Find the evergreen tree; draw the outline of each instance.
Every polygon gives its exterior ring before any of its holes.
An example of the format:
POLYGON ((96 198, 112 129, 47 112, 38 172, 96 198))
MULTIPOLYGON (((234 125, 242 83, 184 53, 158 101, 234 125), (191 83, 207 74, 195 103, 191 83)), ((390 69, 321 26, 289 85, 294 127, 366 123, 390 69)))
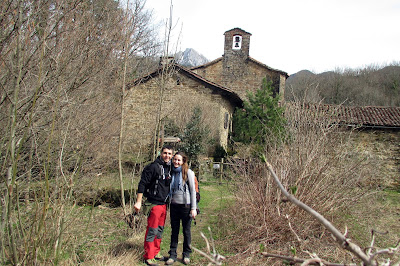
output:
POLYGON ((195 107, 191 118, 187 124, 182 135, 179 137, 181 138, 180 149, 181 150, 186 153, 192 162, 197 162, 198 155, 203 151, 203 143, 208 134, 208 129, 202 126, 202 111, 200 107, 195 107))
POLYGON ((244 100, 244 108, 242 109, 236 108, 233 120, 233 139, 239 142, 261 144, 265 143, 268 138, 275 137, 281 138, 285 136, 284 127, 286 122, 283 116, 283 107, 279 106, 279 95, 274 96, 272 84, 264 78, 261 88, 254 93, 248 93, 248 101, 244 100))

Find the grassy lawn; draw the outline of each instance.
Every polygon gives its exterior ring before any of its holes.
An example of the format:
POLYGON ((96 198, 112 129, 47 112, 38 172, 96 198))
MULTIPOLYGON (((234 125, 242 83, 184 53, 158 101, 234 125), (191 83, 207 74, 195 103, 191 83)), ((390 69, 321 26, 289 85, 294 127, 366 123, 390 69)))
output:
MULTIPOLYGON (((77 261, 82 265, 145 265, 141 261, 143 250, 143 244, 146 222, 144 215, 139 221, 138 228, 132 229, 125 223, 123 211, 121 207, 114 208, 105 203, 95 207, 89 202, 85 205, 71 207, 67 215, 64 237, 65 244, 62 249, 62 265, 75 265, 77 261)), ((376 243, 377 247, 385 248, 396 244, 400 237, 400 193, 395 191, 377 191, 364 197, 355 204, 351 205, 335 223, 343 233, 346 225, 349 232, 348 237, 363 248, 369 246, 371 228, 380 232, 390 232, 386 235, 377 234, 376 243)), ((229 234, 229 221, 224 221, 221 214, 225 214, 233 203, 233 185, 228 181, 220 183, 218 179, 211 178, 200 183, 201 200, 199 204, 201 212, 196 218, 196 224, 192 223, 192 246, 206 252, 206 243, 199 233, 203 232, 210 240, 209 226, 217 244, 216 251, 222 255, 227 256, 232 255, 222 248, 224 243, 219 243, 220 238, 229 234)), ((104 187, 110 187, 118 190, 119 184, 116 174, 111 174, 107 183, 104 176, 98 180, 92 180, 92 188, 97 189, 104 187)), ((168 214, 164 233, 161 252, 164 256, 168 256, 170 237, 170 223, 168 214)), ((191 265, 208 265, 208 260, 198 253, 193 251, 191 265)), ((181 232, 178 250, 178 257, 180 260, 183 239, 183 235, 181 232)), ((178 261, 173 265, 184 265, 178 261)), ((131 181, 127 181, 127 190, 131 181)))
POLYGON ((349 238, 363 247, 369 247, 371 240, 371 230, 377 231, 375 246, 381 248, 394 247, 400 238, 400 193, 395 191, 386 190, 373 193, 362 198, 356 204, 349 206, 347 211, 340 221, 340 223, 348 227, 349 234, 349 238))
MULTIPOLYGON (((196 218, 196 223, 192 223, 192 246, 205 252, 206 252, 206 241, 202 238, 200 233, 203 232, 206 237, 210 240, 210 233, 208 229, 209 226, 215 240, 218 236, 219 228, 215 227, 218 223, 218 213, 225 210, 224 209, 233 199, 229 185, 226 183, 220 184, 215 180, 208 182, 200 183, 200 187, 201 199, 199 205, 201 213, 196 218)), ((168 214, 163 236, 163 240, 161 246, 161 254, 168 257, 171 230, 170 225, 169 216, 168 214)), ((191 256, 191 265, 206 265, 209 261, 194 250, 191 256)), ((173 265, 183 265, 180 261, 182 252, 183 236, 182 231, 179 236, 178 255, 178 261, 173 265)), ((142 246, 144 236, 144 232, 140 232, 141 237, 136 237, 134 242, 136 246, 142 246)), ((139 261, 137 262, 141 265, 146 265, 139 261)), ((217 248, 216 246, 217 252, 222 252, 217 248)))

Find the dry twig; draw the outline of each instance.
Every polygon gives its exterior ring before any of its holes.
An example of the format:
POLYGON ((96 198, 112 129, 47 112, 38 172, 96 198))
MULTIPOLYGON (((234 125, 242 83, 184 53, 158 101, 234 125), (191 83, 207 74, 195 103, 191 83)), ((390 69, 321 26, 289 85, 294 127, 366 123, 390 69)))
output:
MULTIPOLYGON (((269 162, 268 163, 264 155, 262 158, 266 165, 274 180, 284 195, 293 203, 311 215, 321 223, 332 234, 341 247, 349 251, 360 259, 363 263, 363 265, 372 266, 378 265, 378 262, 376 261, 376 257, 381 254, 392 254, 398 251, 400 247, 400 241, 395 248, 390 248, 378 250, 374 253, 371 252, 373 248, 374 240, 374 235, 370 246, 366 254, 358 245, 353 243, 324 217, 316 211, 293 196, 286 191, 269 162)), ((390 259, 387 259, 387 265, 391 265, 390 263, 390 259)), ((335 264, 329 264, 323 263, 330 266, 335 264)), ((394 265, 399 265, 395 263, 394 265)))
POLYGON ((222 265, 222 261, 225 260, 225 257, 216 252, 214 240, 213 241, 211 230, 209 226, 208 229, 210 233, 210 238, 212 246, 213 251, 211 254, 210 243, 210 242, 205 235, 201 232, 201 235, 204 240, 205 240, 206 244, 207 253, 200 250, 194 247, 191 247, 192 249, 208 259, 211 262, 207 265, 213 265, 211 264, 218 265, 222 265))

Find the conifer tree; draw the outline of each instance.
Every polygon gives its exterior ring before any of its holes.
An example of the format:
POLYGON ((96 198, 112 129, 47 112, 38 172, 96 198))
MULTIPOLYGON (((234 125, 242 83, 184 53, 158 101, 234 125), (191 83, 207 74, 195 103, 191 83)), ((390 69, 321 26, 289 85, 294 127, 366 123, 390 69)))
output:
POLYGON ((279 105, 279 95, 274 96, 272 82, 268 82, 264 77, 261 88, 256 91, 254 95, 252 92, 248 93, 248 100, 244 102, 244 108, 242 109, 237 108, 233 118, 233 140, 239 142, 261 144, 265 143, 270 138, 275 137, 281 138, 285 136, 284 130, 284 126, 286 122, 283 115, 284 108, 279 105))
POLYGON ((208 129, 202 125, 202 111, 200 107, 194 107, 192 115, 184 130, 183 134, 180 136, 182 141, 180 145, 181 150, 186 153, 192 162, 196 162, 198 155, 202 152, 203 148, 203 143, 208 134, 208 129))

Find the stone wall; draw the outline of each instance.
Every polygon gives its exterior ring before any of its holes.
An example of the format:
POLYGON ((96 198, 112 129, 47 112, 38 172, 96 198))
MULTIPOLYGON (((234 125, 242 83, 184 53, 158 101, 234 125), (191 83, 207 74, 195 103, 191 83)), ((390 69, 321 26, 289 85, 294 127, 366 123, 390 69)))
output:
POLYGON ((216 63, 208 65, 206 68, 201 68, 195 69, 192 71, 200 75, 206 79, 218 84, 223 85, 222 73, 223 67, 222 60, 220 60, 216 62, 216 63))
MULTIPOLYGON (((224 128, 224 121, 227 115, 230 123, 234 108, 228 100, 217 93, 210 88, 204 86, 200 82, 180 73, 176 73, 171 77, 169 77, 164 93, 163 102, 161 110, 161 118, 168 118, 174 121, 182 130, 192 115, 193 109, 197 106, 202 107, 204 124, 208 125, 210 130, 210 137, 214 138, 216 142, 225 147, 226 147, 229 127, 224 128)), ((125 114, 125 128, 124 151, 126 153, 135 154, 140 149, 143 151, 148 149, 154 139, 154 133, 156 125, 157 115, 157 110, 159 109, 161 80, 160 75, 132 88, 128 92, 126 97, 124 106, 125 114)))
POLYGON ((354 152, 357 152, 360 156, 361 163, 365 163, 364 171, 367 172, 369 185, 376 187, 400 189, 400 131, 380 130, 362 130, 360 131, 353 131, 351 135, 352 136, 351 140, 353 141, 354 152))
POLYGON ((269 70, 250 60, 242 60, 242 58, 231 56, 229 61, 224 58, 224 59, 214 64, 210 65, 205 68, 200 68, 193 70, 198 74, 213 82, 223 85, 223 86, 232 90, 239 95, 242 99, 246 99, 248 91, 254 92, 261 87, 263 78, 267 78, 273 82, 275 90, 281 95, 282 100, 284 91, 286 77, 280 73, 269 70))

